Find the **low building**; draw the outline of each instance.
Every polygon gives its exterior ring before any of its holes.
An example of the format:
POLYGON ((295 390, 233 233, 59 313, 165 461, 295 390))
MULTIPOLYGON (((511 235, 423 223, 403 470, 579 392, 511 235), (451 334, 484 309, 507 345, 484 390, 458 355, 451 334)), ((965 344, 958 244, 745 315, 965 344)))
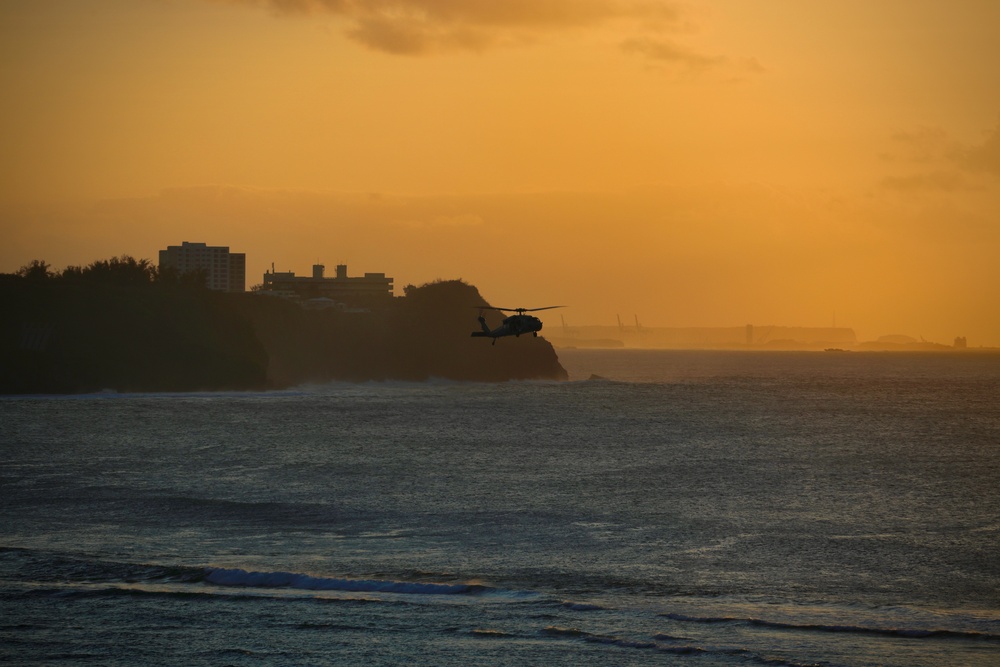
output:
POLYGON ((312 267, 312 276, 296 276, 294 272, 277 272, 273 270, 264 273, 262 291, 288 296, 294 296, 303 300, 318 299, 328 299, 338 303, 353 304, 376 305, 393 297, 393 279, 382 273, 367 273, 358 277, 348 277, 346 264, 337 265, 335 277, 325 277, 325 265, 317 264, 312 267))
POLYGON ((213 290, 231 292, 245 292, 246 257, 244 253, 231 253, 228 246, 209 246, 204 243, 182 242, 181 246, 169 246, 164 250, 159 251, 159 269, 171 268, 183 275, 197 271, 203 271, 206 277, 206 286, 213 290))

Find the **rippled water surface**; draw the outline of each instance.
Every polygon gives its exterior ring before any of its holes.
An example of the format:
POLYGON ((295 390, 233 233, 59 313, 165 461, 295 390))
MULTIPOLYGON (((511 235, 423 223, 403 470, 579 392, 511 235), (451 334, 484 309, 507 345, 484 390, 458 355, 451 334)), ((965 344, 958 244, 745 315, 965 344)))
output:
POLYGON ((284 392, 0 398, 0 659, 17 664, 337 664, 494 665, 559 664, 1000 665, 1000 356, 979 354, 755 353, 566 350, 559 355, 572 381, 493 384, 333 384, 284 392))

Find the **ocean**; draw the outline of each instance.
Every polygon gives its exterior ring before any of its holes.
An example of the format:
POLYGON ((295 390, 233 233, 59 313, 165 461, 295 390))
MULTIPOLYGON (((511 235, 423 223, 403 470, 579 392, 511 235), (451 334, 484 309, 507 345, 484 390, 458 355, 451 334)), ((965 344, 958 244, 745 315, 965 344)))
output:
POLYGON ((559 350, 569 382, 329 384, 269 392, 0 397, 0 662, 16 665, 465 665, 999 665, 1000 652, 1000 354, 559 350))

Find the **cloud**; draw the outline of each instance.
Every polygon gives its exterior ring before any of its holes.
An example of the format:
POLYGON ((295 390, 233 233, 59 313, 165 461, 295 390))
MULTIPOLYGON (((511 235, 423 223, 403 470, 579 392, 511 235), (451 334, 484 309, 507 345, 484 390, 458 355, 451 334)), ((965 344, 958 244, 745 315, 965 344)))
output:
POLYGON ((984 172, 1000 177, 1000 119, 998 119, 997 126, 982 145, 970 147, 962 151, 959 161, 964 168, 971 171, 984 172))
POLYGON ((710 69, 743 74, 756 74, 765 70, 755 58, 734 59, 726 56, 704 54, 661 37, 643 37, 626 40, 620 46, 625 53, 642 56, 654 65, 679 67, 692 72, 702 72, 710 69))
MULTIPOLYGON (((370 49, 397 55, 426 55, 459 50, 478 51, 504 44, 520 43, 539 34, 591 27, 599 27, 625 22, 634 33, 660 35, 665 32, 690 31, 690 26, 684 20, 684 12, 674 0, 213 0, 221 3, 265 8, 279 15, 330 15, 346 21, 345 35, 370 49)), ((625 50, 657 61, 683 64, 696 70, 727 62, 725 58, 702 55, 662 39, 641 39, 627 40, 625 50)))
POLYGON ((726 63, 726 58, 719 56, 707 56, 678 45, 671 41, 660 39, 658 40, 645 38, 627 40, 621 45, 624 52, 642 55, 654 61, 682 65, 694 69, 702 69, 720 65, 726 63))
POLYGON ((892 138, 894 147, 892 151, 882 156, 889 161, 917 164, 937 164, 952 161, 961 153, 962 147, 956 140, 952 139, 944 129, 939 127, 923 126, 910 131, 896 133, 892 138))
POLYGON ((348 37, 372 49, 396 55, 423 55, 446 50, 482 50, 492 45, 495 38, 489 31, 463 26, 455 26, 443 27, 427 20, 417 20, 401 21, 396 18, 374 16, 358 18, 354 27, 346 31, 348 37))
POLYGON ((889 176, 882 180, 882 186, 896 191, 909 192, 937 190, 942 191, 954 191, 968 189, 969 185, 966 178, 959 171, 937 171, 901 176, 889 176))
POLYGON ((216 0, 224 3, 266 7, 279 14, 334 14, 356 19, 379 17, 403 21, 412 20, 425 20, 444 25, 503 26, 533 26, 559 28, 576 25, 586 25, 600 23, 613 18, 626 17, 660 20, 676 19, 678 15, 671 2, 632 2, 625 0, 216 0))
POLYGON ((893 149, 880 156, 885 162, 902 167, 907 173, 888 176, 880 184, 887 189, 906 192, 948 192, 977 189, 982 189, 986 184, 982 177, 1000 176, 1000 120, 997 126, 982 144, 967 145, 951 137, 945 129, 938 127, 921 127, 911 131, 897 133, 893 138, 893 149))

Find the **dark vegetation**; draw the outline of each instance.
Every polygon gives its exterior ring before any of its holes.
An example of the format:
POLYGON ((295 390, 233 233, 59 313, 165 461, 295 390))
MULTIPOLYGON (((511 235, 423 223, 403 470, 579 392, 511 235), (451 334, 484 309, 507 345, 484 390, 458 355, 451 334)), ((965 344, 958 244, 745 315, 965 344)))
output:
POLYGON ((506 339, 491 347, 489 340, 468 337, 477 326, 475 306, 487 305, 474 287, 460 281, 443 281, 405 289, 405 295, 369 312, 312 311, 280 298, 250 293, 228 294, 206 290, 203 275, 159 271, 151 262, 124 256, 55 272, 43 262, 34 261, 13 274, 0 274, 0 393, 71 393, 101 391, 179 391, 278 388, 316 381, 423 380, 433 377, 479 381, 567 377, 551 346, 541 338, 506 339))

